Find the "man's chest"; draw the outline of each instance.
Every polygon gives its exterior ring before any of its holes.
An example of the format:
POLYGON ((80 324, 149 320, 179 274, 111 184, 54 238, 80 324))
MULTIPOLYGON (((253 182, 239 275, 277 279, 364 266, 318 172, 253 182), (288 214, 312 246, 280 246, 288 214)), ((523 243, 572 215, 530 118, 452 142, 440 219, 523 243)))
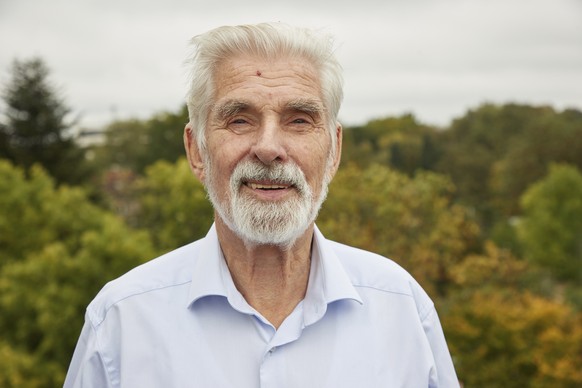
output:
MULTIPOLYGON (((429 377, 434 371, 434 361, 422 327, 401 318, 407 311, 369 311, 357 304, 343 303, 331 304, 321 320, 303 328, 300 311, 276 331, 255 316, 241 313, 208 300, 197 305, 194 313, 182 318, 170 312, 158 315, 153 319, 165 322, 151 322, 137 322, 124 330, 119 347, 110 347, 111 359, 118 359, 121 387, 234 387, 238 388, 275 387, 417 387, 428 386, 429 377), (166 329, 153 331, 148 327, 162 327, 166 329)), ((140 316, 133 311, 131 317, 140 316)))

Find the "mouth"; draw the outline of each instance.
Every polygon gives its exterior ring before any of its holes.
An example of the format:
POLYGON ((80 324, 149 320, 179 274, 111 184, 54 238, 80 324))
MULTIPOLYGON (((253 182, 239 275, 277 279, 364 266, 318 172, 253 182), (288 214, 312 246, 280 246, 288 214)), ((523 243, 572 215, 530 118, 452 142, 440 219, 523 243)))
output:
POLYGON ((283 190, 288 189, 292 187, 293 186, 289 184, 279 183, 255 182, 252 182, 248 181, 250 182, 244 182, 244 186, 245 185, 251 189, 256 190, 264 190, 268 191, 273 190, 283 190))

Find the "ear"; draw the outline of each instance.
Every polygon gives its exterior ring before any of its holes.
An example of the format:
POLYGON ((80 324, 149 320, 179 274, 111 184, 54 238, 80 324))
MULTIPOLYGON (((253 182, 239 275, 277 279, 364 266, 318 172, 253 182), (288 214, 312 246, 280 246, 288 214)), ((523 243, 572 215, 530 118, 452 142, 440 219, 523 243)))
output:
POLYGON ((205 172, 203 159, 200 151, 198 145, 198 143, 193 133, 193 129, 190 123, 185 126, 184 133, 184 144, 186 151, 187 156, 190 167, 195 176, 202 182, 204 182, 205 176, 205 172))
POLYGON ((342 125, 338 122, 336 125, 335 137, 336 143, 336 152, 330 168, 329 174, 332 179, 339 167, 341 159, 342 146, 342 142, 343 132, 342 125))

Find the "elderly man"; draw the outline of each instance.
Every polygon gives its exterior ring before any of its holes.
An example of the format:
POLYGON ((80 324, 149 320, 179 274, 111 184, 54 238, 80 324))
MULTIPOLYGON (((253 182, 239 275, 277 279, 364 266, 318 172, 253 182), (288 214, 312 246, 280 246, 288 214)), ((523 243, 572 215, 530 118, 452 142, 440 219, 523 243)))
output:
POLYGON ((192 78, 188 101, 190 119, 183 138, 192 171, 204 184, 215 210, 215 222, 205 238, 160 257, 108 284, 88 307, 85 324, 64 387, 318 387, 458 387, 456 375, 433 303, 411 276, 389 259, 326 240, 313 224, 340 161, 342 127, 336 120, 342 97, 341 69, 335 58, 329 37, 275 23, 251 26, 221 27, 193 39, 196 51, 191 60, 192 78))

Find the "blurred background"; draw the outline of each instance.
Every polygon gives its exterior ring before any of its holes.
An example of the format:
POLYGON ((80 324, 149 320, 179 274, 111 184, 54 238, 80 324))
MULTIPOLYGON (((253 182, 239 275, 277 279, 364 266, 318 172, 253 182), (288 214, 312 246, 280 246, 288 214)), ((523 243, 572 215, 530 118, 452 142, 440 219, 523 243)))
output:
POLYGON ((212 221, 212 210, 203 188, 191 174, 183 156, 182 133, 188 116, 183 104, 186 85, 184 62, 190 37, 220 25, 276 21, 324 30, 337 37, 337 54, 345 69, 345 100, 339 116, 345 128, 342 164, 317 223, 327 237, 388 256, 411 272, 436 302, 458 373, 465 387, 570 387, 582 385, 582 0, 486 1, 430 0, 295 1, 286 5, 260 2, 146 1, 0 0, 0 387, 61 387, 83 320, 84 308, 107 281, 162 253, 204 236, 212 221))

